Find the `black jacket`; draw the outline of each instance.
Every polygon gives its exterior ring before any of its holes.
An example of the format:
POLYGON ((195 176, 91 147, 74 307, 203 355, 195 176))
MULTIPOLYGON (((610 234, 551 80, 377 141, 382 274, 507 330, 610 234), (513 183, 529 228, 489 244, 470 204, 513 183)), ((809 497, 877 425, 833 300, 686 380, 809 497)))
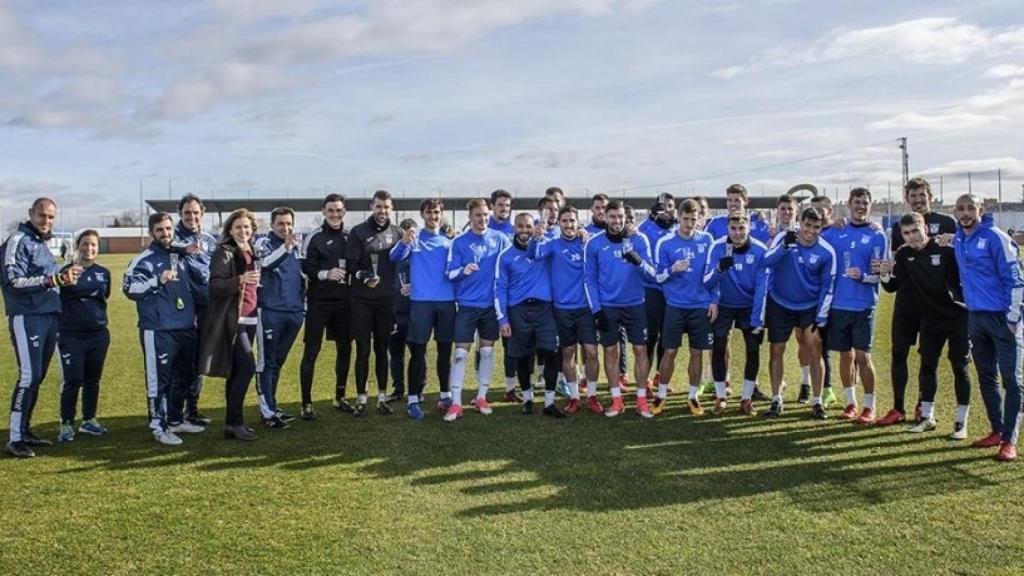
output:
POLYGON ((390 261, 389 252, 402 238, 402 230, 389 222, 381 226, 371 217, 366 221, 355 226, 351 229, 346 249, 346 257, 350 271, 351 295, 353 299, 380 301, 393 301, 397 293, 394 264, 390 261), (379 278, 379 284, 372 288, 356 277, 359 272, 365 275, 372 272, 379 278))
MULTIPOLYGON (((344 282, 336 282, 325 279, 330 269, 338 267, 339 261, 345 259, 348 235, 343 226, 338 229, 332 229, 325 222, 321 227, 307 236, 303 245, 301 269, 307 280, 307 298, 308 302, 325 301, 347 301, 350 295, 349 278, 344 282)), ((347 269, 349 277, 354 273, 350 265, 347 269)))
POLYGON ((938 322, 963 319, 967 314, 955 255, 952 247, 941 247, 931 238, 928 243, 919 251, 905 245, 895 252, 893 273, 889 282, 882 282, 887 291, 907 295, 910 300, 916 304, 916 308, 923 322, 938 322))
MULTIPOLYGON (((956 233, 956 222, 954 218, 948 215, 932 211, 925 215, 925 222, 929 236, 933 237, 939 234, 956 233)), ((922 311, 918 309, 917 304, 911 291, 898 291, 895 300, 895 313, 910 316, 918 316, 922 311)), ((891 253, 895 254, 904 244, 899 219, 897 217, 892 225, 890 236, 891 253)))

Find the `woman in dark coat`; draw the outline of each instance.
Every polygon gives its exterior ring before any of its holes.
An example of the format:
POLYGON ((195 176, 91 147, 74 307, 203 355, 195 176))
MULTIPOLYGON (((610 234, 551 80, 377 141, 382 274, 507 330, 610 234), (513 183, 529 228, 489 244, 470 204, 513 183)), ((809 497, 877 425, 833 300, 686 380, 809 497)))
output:
POLYGON ((244 399, 255 370, 253 351, 257 321, 257 289, 260 273, 255 266, 253 241, 256 225, 254 214, 245 209, 240 209, 231 213, 225 222, 220 240, 212 258, 209 283, 210 303, 205 310, 200 327, 199 369, 201 373, 209 376, 226 378, 226 399, 225 438, 255 441, 256 433, 244 424, 243 415, 244 399))

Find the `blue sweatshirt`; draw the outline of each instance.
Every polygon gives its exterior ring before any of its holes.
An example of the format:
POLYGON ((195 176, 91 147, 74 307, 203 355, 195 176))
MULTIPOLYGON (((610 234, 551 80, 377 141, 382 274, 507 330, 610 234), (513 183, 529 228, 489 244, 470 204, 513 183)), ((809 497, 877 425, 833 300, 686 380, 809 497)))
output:
MULTIPOLYGON (((760 219, 755 212, 749 215, 749 235, 754 238, 764 243, 770 242, 770 232, 768 223, 760 219)), ((727 236, 729 231, 729 214, 714 216, 705 226, 704 231, 709 233, 716 240, 727 236)))
POLYGON ((713 242, 711 235, 702 231, 694 230, 690 238, 683 238, 677 233, 665 236, 659 241, 655 249, 655 265, 658 279, 661 283, 667 304, 677 308, 707 308, 712 301, 712 295, 704 286, 703 277, 713 242), (673 272, 672 268, 676 261, 690 259, 690 269, 684 272, 673 272))
POLYGON ((450 302, 455 299, 453 285, 446 273, 449 249, 453 241, 441 232, 433 233, 425 229, 421 229, 412 246, 399 241, 392 249, 389 256, 392 262, 409 261, 410 271, 410 300, 420 302, 450 302))
POLYGON ((719 261, 726 255, 728 245, 726 239, 722 238, 716 241, 712 247, 704 279, 705 288, 712 292, 712 299, 722 306, 730 308, 752 308, 751 323, 754 328, 764 326, 764 307, 768 284, 768 273, 762 264, 768 248, 758 240, 751 238, 746 247, 734 247, 732 254, 735 265, 724 273, 718 270, 719 261))
POLYGON ((545 260, 536 260, 530 257, 528 249, 521 249, 513 243, 499 255, 495 281, 495 304, 498 320, 501 325, 508 324, 508 308, 516 305, 528 299, 534 299, 548 302, 552 301, 552 293, 549 263, 545 260))
POLYGON ((564 310, 588 308, 584 287, 584 244, 580 236, 573 240, 568 240, 561 236, 555 239, 531 240, 529 247, 530 257, 537 260, 545 260, 549 262, 551 284, 555 307, 564 310))
POLYGON ((606 229, 605 225, 598 226, 593 220, 590 224, 586 225, 584 229, 592 236, 605 231, 606 229))
POLYGON ((644 290, 643 279, 645 275, 652 277, 656 275, 651 256, 651 248, 645 235, 634 234, 616 242, 604 231, 592 237, 586 244, 584 253, 585 291, 591 311, 595 314, 606 306, 625 307, 640 305, 644 303, 644 290), (632 245, 632 250, 638 252, 643 261, 642 265, 635 266, 624 259, 624 246, 627 242, 632 245))
POLYGON ((1020 321, 1024 290, 1018 246, 1006 233, 996 227, 990 215, 985 214, 975 230, 968 236, 959 225, 956 230, 954 247, 967 309, 972 312, 998 312, 1006 314, 1007 323, 1015 324, 1020 321))
POLYGON ((177 267, 177 280, 160 285, 159 279, 163 272, 170 269, 170 251, 154 241, 149 247, 132 260, 124 276, 122 290, 128 298, 136 302, 139 328, 145 330, 167 330, 194 329, 196 325, 196 315, 193 293, 196 281, 194 268, 186 264, 183 257, 179 261, 177 267))
POLYGON ((2 277, 0 281, 7 316, 38 314, 57 314, 61 312, 61 301, 58 289, 53 276, 58 273, 58 266, 43 237, 29 222, 20 223, 17 229, 0 247, 0 258, 2 258, 2 277))
POLYGON ((204 232, 194 232, 188 229, 179 221, 174 230, 174 239, 172 243, 172 248, 181 255, 187 266, 193 269, 194 276, 198 281, 194 287, 196 294, 194 295, 197 308, 204 308, 209 302, 209 290, 208 285, 212 255, 216 249, 217 239, 213 236, 204 232), (198 240, 203 250, 189 257, 185 251, 189 245, 195 244, 198 240))
MULTIPOLYGON (((76 284, 60 288, 60 295, 63 308, 59 323, 59 330, 63 333, 73 332, 78 333, 98 332, 108 325, 107 304, 111 291, 111 278, 109 270, 95 263, 83 270, 76 284)), ((69 268, 70 263, 61 270, 69 268)))
POLYGON ((787 249, 784 244, 785 231, 778 235, 763 259, 763 264, 769 271, 768 294, 780 305, 791 310, 798 311, 817 308, 816 323, 822 325, 826 324, 831 309, 836 271, 835 252, 829 243, 820 237, 814 245, 806 247, 799 243, 787 249))
POLYGON ((877 305, 880 277, 870 272, 870 263, 872 259, 888 258, 887 240, 884 233, 870 223, 856 225, 852 223, 837 231, 831 244, 836 253, 837 267, 833 305, 833 309, 857 312, 872 309, 877 305), (844 275, 848 263, 850 267, 858 267, 863 275, 857 281, 844 275))
MULTIPOLYGON (((663 228, 654 221, 649 218, 639 225, 637 231, 647 237, 648 243, 652 248, 652 260, 655 264, 657 270, 657 246, 659 241, 663 238, 674 235, 675 227, 663 228)), ((644 287, 662 290, 663 286, 655 279, 644 276, 644 287)))
POLYGON ((298 246, 290 250, 286 248, 284 240, 272 232, 257 239, 254 245, 256 255, 260 260, 262 268, 258 299, 259 307, 280 312, 302 312, 305 307, 305 283, 302 275, 299 257, 300 250, 298 246))
POLYGON ((515 227, 511 220, 511 218, 503 222, 498 222, 493 215, 488 218, 487 228, 500 232, 511 238, 515 235, 515 227))
POLYGON ((461 234, 452 241, 447 258, 446 273, 453 284, 456 303, 461 306, 480 308, 494 306, 494 281, 498 255, 511 244, 509 237, 500 232, 488 228, 481 235, 470 229, 461 234), (468 276, 464 274, 465 266, 475 262, 480 269, 468 276))

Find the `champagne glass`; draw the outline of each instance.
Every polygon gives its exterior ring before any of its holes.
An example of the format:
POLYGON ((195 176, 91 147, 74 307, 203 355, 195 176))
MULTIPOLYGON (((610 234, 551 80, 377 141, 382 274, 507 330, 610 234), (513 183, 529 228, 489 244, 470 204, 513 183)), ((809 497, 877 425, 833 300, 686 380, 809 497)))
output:
POLYGON ((170 263, 170 269, 173 275, 171 279, 173 280, 177 280, 179 260, 179 255, 176 253, 172 253, 169 255, 170 263))
POLYGON ((263 288, 262 281, 262 259, 255 255, 254 256, 253 261, 254 269, 260 276, 260 277, 257 283, 257 288, 263 288))
POLYGON ((852 253, 849 251, 843 251, 843 261, 844 265, 843 272, 844 276, 848 276, 847 272, 850 268, 852 264, 852 253))
MULTIPOLYGON (((343 258, 339 258, 338 260, 337 267, 343 271, 347 271, 347 263, 345 259, 343 258)), ((343 283, 344 284, 345 280, 344 278, 338 282, 343 283)))

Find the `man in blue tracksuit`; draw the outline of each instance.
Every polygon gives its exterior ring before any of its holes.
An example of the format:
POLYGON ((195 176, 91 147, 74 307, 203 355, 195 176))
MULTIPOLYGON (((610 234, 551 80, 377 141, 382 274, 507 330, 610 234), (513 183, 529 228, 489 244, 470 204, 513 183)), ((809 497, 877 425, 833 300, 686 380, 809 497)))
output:
POLYGON ((179 256, 172 246, 174 231, 171 216, 165 212, 150 215, 148 222, 152 242, 149 247, 133 259, 124 275, 122 291, 130 299, 136 302, 141 343, 143 350, 149 425, 156 441, 166 445, 179 445, 183 442, 177 433, 198 433, 204 430, 203 426, 184 420, 182 405, 193 381, 197 335, 194 297, 195 287, 205 281, 201 269, 179 256))
POLYGON ((1000 447, 995 459, 1002 461, 1013 461, 1017 455, 1016 445, 1021 422, 1022 394, 1021 364, 1024 353, 1021 318, 1024 289, 1018 246, 1007 234, 995 226, 994 221, 984 213, 983 201, 973 194, 966 194, 957 199, 954 213, 959 225, 955 235, 954 248, 969 317, 970 339, 981 391, 992 430, 991 434, 973 443, 975 447, 1000 447), (1005 403, 998 387, 999 378, 1005 389, 1005 403))
POLYGON ((2 274, 0 281, 10 333, 19 369, 19 376, 12 395, 9 438, 5 451, 14 457, 23 458, 34 457, 32 447, 49 446, 52 442, 37 437, 30 429, 32 413, 36 403, 39 386, 44 379, 58 339, 58 321, 61 310, 59 286, 76 284, 81 268, 74 266, 60 273, 46 242, 50 238, 57 212, 56 204, 50 198, 40 198, 35 200, 29 212, 29 220, 19 225, 17 229, 0 247, 2 274))
MULTIPOLYGON (((495 189, 490 196, 490 201, 492 213, 488 220, 487 228, 503 233, 511 240, 515 233, 515 227, 512 222, 511 217, 513 198, 512 194, 503 189, 495 189)), ((503 348, 503 364, 505 383, 505 400, 512 402, 521 402, 522 398, 516 389, 517 384, 516 377, 516 360, 508 355, 508 343, 507 338, 502 338, 503 348)), ((479 353, 477 353, 477 365, 479 362, 479 353)))
POLYGON ((660 414, 663 409, 669 384, 674 371, 676 353, 682 344, 683 334, 687 336, 689 352, 688 377, 688 404, 691 414, 698 416, 704 414, 698 399, 704 352, 713 349, 713 323, 717 317, 717 303, 713 301, 712 294, 704 286, 703 278, 713 242, 711 235, 697 228, 699 205, 695 200, 685 200, 680 205, 678 214, 679 224, 677 232, 662 238, 655 247, 655 264, 658 280, 662 285, 667 306, 663 316, 664 356, 658 370, 661 377, 651 415, 660 414))
POLYGON ((462 415, 462 400, 461 393, 470 347, 475 337, 479 336, 480 363, 477 372, 477 394, 471 405, 482 414, 487 415, 493 412, 486 398, 493 367, 493 345, 499 334, 499 330, 494 305, 494 281, 498 254, 510 245, 510 240, 503 233, 487 228, 489 210, 486 200, 477 197, 466 204, 470 219, 470 228, 456 238, 449 249, 446 270, 447 277, 453 283, 457 308, 454 335, 456 347, 450 375, 450 383, 453 401, 443 418, 450 423, 462 415))
MULTIPOLYGON (((588 302, 600 335, 600 343, 604 350, 604 364, 611 388, 612 404, 605 414, 610 417, 618 416, 624 409, 618 370, 619 354, 618 340, 620 329, 625 329, 629 343, 633 346, 635 376, 640 383, 649 371, 649 360, 646 353, 646 313, 644 309, 643 275, 656 276, 647 237, 641 234, 627 235, 625 206, 618 200, 610 200, 605 211, 607 230, 594 236, 586 244, 584 255, 584 284, 588 302)), ((646 417, 651 417, 645 387, 637 386, 637 412, 646 417)))
MULTIPOLYGON (((591 218, 591 222, 584 227, 585 234, 584 243, 591 237, 606 230, 607 226, 605 219, 605 212, 609 197, 603 193, 597 193, 592 196, 592 203, 590 208, 591 218)), ((620 332, 619 341, 619 383, 621 392, 628 393, 629 389, 627 385, 627 376, 628 368, 627 363, 626 336, 624 332, 620 332)))
POLYGON ((301 273, 300 250, 300 240, 294 230, 294 212, 290 208, 282 207, 273 210, 270 215, 271 232, 255 241, 255 250, 262 274, 258 291, 256 385, 262 420, 267 428, 286 428, 295 417, 278 409, 276 395, 281 370, 303 323, 305 299, 305 283, 301 273))
MULTIPOLYGON (((747 214, 747 207, 749 203, 749 197, 746 188, 741 184, 733 184, 726 189, 726 214, 716 216, 707 222, 703 230, 710 234, 716 241, 727 236, 729 232, 729 218, 732 214, 739 213, 747 214)), ((754 214, 748 217, 750 224, 750 236, 763 242, 768 241, 769 231, 769 224, 754 214)))
POLYGON ((839 230, 830 243, 836 252, 838 262, 835 295, 829 321, 828 349, 840 353, 840 373, 845 395, 845 407, 840 417, 863 425, 875 423, 875 372, 871 352, 879 285, 879 268, 881 261, 887 257, 887 240, 885 234, 870 222, 871 194, 865 187, 852 188, 848 198, 849 222, 839 230), (858 417, 854 375, 855 369, 864 387, 864 410, 858 417))
MULTIPOLYGON (((179 222, 174 231, 173 249, 186 258, 188 266, 203 275, 202 282, 194 286, 195 308, 197 326, 209 301, 208 282, 211 259, 216 247, 216 239, 211 235, 202 231, 202 225, 205 209, 200 197, 188 193, 180 199, 178 205, 179 222)), ((184 401, 185 420, 195 425, 206 426, 212 420, 199 411, 198 405, 203 383, 203 377, 195 368, 188 394, 179 400, 184 401)), ((197 350, 195 356, 198 361, 198 337, 196 342, 197 350)))
POLYGON ((712 247, 704 277, 704 285, 712 294, 712 300, 718 304, 718 315, 714 322, 714 341, 712 359, 712 369, 716 392, 715 413, 723 413, 726 402, 727 351, 730 333, 734 326, 742 332, 746 349, 743 387, 740 408, 747 415, 753 415, 752 399, 757 389, 756 383, 760 366, 760 347, 763 340, 764 306, 767 287, 767 273, 761 264, 768 247, 749 235, 749 220, 745 213, 735 213, 730 216, 728 236, 716 241, 712 247))
MULTIPOLYGON (((511 244, 499 254, 495 276, 495 308, 501 334, 508 339, 509 355, 516 360, 517 375, 523 391, 523 413, 533 414, 533 393, 531 379, 535 354, 543 359, 543 373, 545 390, 543 414, 558 418, 564 418, 566 414, 554 404, 555 390, 560 363, 558 357, 558 332, 552 309, 552 289, 548 260, 531 258, 528 245, 534 233, 532 215, 521 212, 515 219, 516 233, 511 244)), ((538 236, 543 236, 542 229, 538 227, 538 236)))
MULTIPOLYGON (((647 336, 647 354, 656 373, 652 386, 660 382, 660 375, 657 371, 664 354, 662 338, 662 322, 665 317, 666 305, 662 287, 657 281, 644 277, 645 297, 645 308, 648 331, 647 336)), ((638 226, 638 232, 647 237, 648 243, 652 248, 655 261, 657 255, 655 247, 661 239, 672 235, 676 225, 674 196, 665 193, 660 195, 650 209, 648 218, 638 226)), ((646 374, 645 381, 637 384, 646 385, 646 374)))
POLYGON ((454 289, 446 273, 448 253, 453 240, 440 230, 445 206, 440 198, 426 198, 419 205, 424 227, 417 232, 414 228, 405 230, 402 239, 391 250, 389 257, 394 263, 408 263, 410 291, 409 324, 407 338, 410 349, 409 369, 408 416, 416 421, 426 417, 421 407, 423 386, 426 381, 426 349, 432 333, 437 347, 436 368, 440 391, 437 409, 446 412, 452 404, 449 383, 456 312, 454 289))
POLYGON ((762 261, 769 273, 765 313, 770 345, 770 371, 773 397, 770 409, 762 415, 771 419, 781 416, 783 409, 781 390, 786 343, 794 331, 798 330, 810 362, 813 398, 812 416, 817 419, 827 418, 821 397, 824 369, 821 351, 822 341, 820 331, 827 323, 832 303, 836 270, 835 253, 830 244, 819 236, 826 217, 819 208, 809 207, 801 213, 799 231, 780 232, 762 261))

